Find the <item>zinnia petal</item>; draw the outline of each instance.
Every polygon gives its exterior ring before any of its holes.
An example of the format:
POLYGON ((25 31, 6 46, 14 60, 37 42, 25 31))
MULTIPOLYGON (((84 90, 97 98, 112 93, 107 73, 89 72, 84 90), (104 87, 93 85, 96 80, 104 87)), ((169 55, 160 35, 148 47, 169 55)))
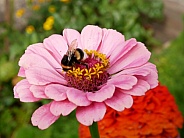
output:
POLYGON ((123 35, 115 30, 109 29, 105 29, 101 30, 103 31, 103 36, 101 45, 99 51, 102 51, 105 55, 106 53, 106 55, 108 58, 110 54, 111 55, 114 48, 117 47, 118 47, 122 45, 123 42, 124 44, 125 39, 123 35))
POLYGON ((76 115, 77 119, 80 123, 85 125, 88 126, 92 125, 93 122, 96 122, 100 120, 104 117, 106 110, 106 105, 105 107, 104 103, 97 103, 95 102, 91 104, 91 105, 83 107, 78 107, 76 111, 76 115))
POLYGON ((27 80, 28 80, 30 84, 39 85, 45 85, 51 83, 55 83, 66 84, 66 80, 64 80, 64 79, 58 72, 51 70, 43 68, 35 67, 33 68, 31 68, 25 72, 26 74, 27 80))
MULTIPOLYGON (((52 55, 54 54, 50 54, 53 52, 49 52, 44 46, 43 43, 35 43, 37 44, 30 45, 25 52, 25 54, 34 54, 39 56, 46 60, 53 68, 60 67, 60 58, 59 60, 52 55)), ((38 61, 37 59, 36 61, 38 61)))
POLYGON ((63 85, 57 84, 49 84, 45 89, 45 93, 49 98, 54 100, 57 101, 61 101, 66 99, 67 98, 66 93, 67 89, 69 88, 63 85))
POLYGON ((23 77, 25 77, 25 71, 23 67, 20 67, 18 74, 18 76, 23 77))
POLYGON ((115 89, 114 85, 107 85, 105 86, 104 86, 99 90, 93 93, 94 92, 88 92, 87 94, 87 98, 91 101, 102 102, 107 99, 112 97, 114 93, 115 89))
POLYGON ((144 77, 143 76, 139 76, 138 78, 146 81, 150 86, 150 88, 155 88, 158 84, 158 76, 157 72, 156 72, 152 70, 149 72, 151 73, 144 77), (152 80, 156 80, 157 81, 152 81, 152 80))
POLYGON ((65 101, 54 101, 51 103, 50 110, 53 115, 58 116, 62 114, 64 116, 65 116, 71 113, 77 106, 69 101, 67 100, 63 100, 65 101))
POLYGON ((50 107, 51 103, 47 104, 46 104, 38 108, 33 114, 31 118, 32 123, 34 126, 38 126, 38 128, 42 129, 42 130, 47 128, 56 121, 59 117, 60 116, 57 116, 53 115, 50 111, 50 107))
POLYGON ((102 38, 102 29, 97 26, 87 25, 88 26, 84 27, 81 33, 81 42, 84 48, 84 49, 93 50, 97 50, 102 38))
POLYGON ((109 99, 108 99, 104 102, 110 107, 118 111, 122 111, 126 108, 130 108, 131 107, 133 103, 133 99, 131 95, 123 93, 118 89, 116 89, 116 91, 113 97, 109 99))
POLYGON ((121 43, 123 44, 119 46, 114 48, 114 50, 112 50, 111 54, 109 60, 110 58, 110 65, 112 66, 117 60, 123 56, 128 52, 135 46, 136 46, 137 42, 135 38, 130 38, 132 39, 127 40, 123 43, 121 43))
POLYGON ((14 98, 19 98, 19 96, 17 90, 17 86, 18 82, 14 87, 13 90, 14 94, 14 98))
POLYGON ((41 55, 43 54, 38 51, 41 51, 37 49, 43 48, 44 48, 44 47, 43 43, 34 43, 36 44, 29 45, 25 51, 25 54, 36 54, 40 55, 41 53, 41 55))
POLYGON ((68 46, 66 40, 64 40, 64 38, 60 35, 55 34, 53 35, 52 35, 49 37, 45 39, 44 39, 43 43, 45 48, 49 50, 49 51, 53 53, 54 56, 55 54, 55 57, 59 62, 62 58, 62 54, 63 56, 66 52, 68 48, 68 46))
POLYGON ((35 54, 25 54, 20 58, 19 65, 20 66, 24 68, 24 69, 28 69, 32 67, 37 67, 44 68, 52 70, 54 70, 54 68, 44 59, 42 59, 44 58, 40 56, 35 54))
POLYGON ((140 67, 126 69, 120 72, 119 74, 126 74, 140 76, 145 76, 149 75, 151 70, 155 70, 153 71, 157 72, 155 65, 148 62, 149 63, 147 63, 142 66, 138 66, 140 67))
POLYGON ((137 82, 137 78, 133 76, 127 75, 115 75, 111 77, 112 78, 108 80, 107 84, 112 84, 117 87, 123 89, 128 90, 132 88, 137 82))
POLYGON ((83 49, 82 45, 81 44, 81 36, 79 32, 73 29, 64 29, 63 32, 63 36, 66 41, 67 41, 68 45, 70 45, 71 44, 73 40, 77 39, 78 47, 78 48, 82 48, 83 49))
POLYGON ((145 92, 150 89, 150 86, 146 81, 139 79, 136 85, 135 86, 134 85, 132 89, 128 90, 121 90, 121 92, 125 93, 130 95, 139 96, 145 95, 145 92))
POLYGON ((76 89, 71 88, 66 92, 67 94, 68 100, 77 105, 78 106, 87 106, 91 104, 91 101, 88 100, 86 95, 83 91, 76 89))
POLYGON ((138 67, 146 63, 149 59, 151 54, 147 49, 142 43, 138 42, 136 46, 135 46, 127 53, 123 56, 116 62, 113 64, 109 70, 109 73, 113 74, 121 70, 129 68, 138 67), (145 54, 142 54, 143 53, 145 54))
POLYGON ((155 65, 151 63, 147 63, 142 66, 135 68, 126 69, 119 73, 121 74, 125 74, 136 75, 138 79, 141 79, 146 81, 150 86, 150 88, 153 88, 157 86, 158 84, 158 75, 157 70, 155 65), (156 81, 153 81, 154 80, 156 81))
POLYGON ((26 102, 34 102, 40 100, 39 98, 34 97, 34 96, 30 90, 31 89, 29 89, 31 85, 29 83, 25 78, 24 80, 22 80, 16 84, 16 86, 14 88, 14 92, 15 98, 19 98, 21 100, 19 101, 26 102))
POLYGON ((42 98, 44 99, 47 98, 45 99, 49 98, 45 95, 45 88, 46 86, 33 85, 30 87, 30 91, 33 93, 34 97, 38 98, 42 98))

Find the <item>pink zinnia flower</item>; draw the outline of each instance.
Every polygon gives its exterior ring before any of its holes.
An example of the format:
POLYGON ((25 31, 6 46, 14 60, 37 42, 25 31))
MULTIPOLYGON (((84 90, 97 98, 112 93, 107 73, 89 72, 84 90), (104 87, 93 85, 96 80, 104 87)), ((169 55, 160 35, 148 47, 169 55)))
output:
POLYGON ((51 99, 51 102, 40 107, 33 114, 31 120, 33 125, 37 126, 41 129, 46 129, 61 116, 66 116, 76 109, 76 116, 78 121, 82 124, 88 126, 95 122, 100 121, 104 117, 106 110, 106 105, 118 111, 122 111, 126 108, 130 108, 133 104, 133 100, 132 96, 139 96, 144 95, 146 91, 157 86, 158 82, 158 76, 156 68, 154 64, 148 62, 151 54, 147 49, 143 43, 137 41, 133 38, 125 41, 124 35, 112 29, 102 29, 96 26, 89 25, 84 27, 80 35, 78 31, 71 29, 66 29, 63 31, 63 35, 54 34, 47 38, 41 43, 34 44, 29 46, 22 57, 20 59, 19 63, 20 69, 18 75, 25 78, 14 87, 14 94, 15 98, 19 98, 21 102, 35 102, 44 99, 51 99), (67 53, 68 47, 75 39, 77 47, 83 50, 87 54, 87 58, 83 62, 83 64, 78 63, 74 64, 71 69, 66 72, 61 69, 61 61, 64 55, 67 53))

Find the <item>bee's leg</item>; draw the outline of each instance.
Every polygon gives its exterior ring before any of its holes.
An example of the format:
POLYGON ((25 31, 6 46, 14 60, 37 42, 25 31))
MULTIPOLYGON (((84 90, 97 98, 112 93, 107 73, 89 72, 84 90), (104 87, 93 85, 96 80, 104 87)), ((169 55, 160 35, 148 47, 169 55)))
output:
POLYGON ((76 61, 75 63, 82 65, 83 65, 88 69, 89 68, 88 64, 80 61, 76 61))
POLYGON ((87 70, 88 68, 88 64, 84 63, 82 63, 85 67, 86 65, 87 70))

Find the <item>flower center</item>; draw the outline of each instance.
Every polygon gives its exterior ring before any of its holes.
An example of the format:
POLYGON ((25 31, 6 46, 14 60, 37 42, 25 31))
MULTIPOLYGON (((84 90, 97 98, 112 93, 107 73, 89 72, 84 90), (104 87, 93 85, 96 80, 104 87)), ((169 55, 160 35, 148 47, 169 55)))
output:
POLYGON ((105 56, 107 55, 98 52, 94 50, 91 50, 89 51, 85 49, 84 52, 89 56, 83 61, 80 62, 82 63, 75 63, 72 69, 68 70, 65 75, 65 79, 67 80, 68 84, 68 86, 73 87, 86 92, 93 92, 99 89, 99 85, 100 86, 107 82, 109 75, 107 71, 106 71, 109 66, 109 59, 105 56))

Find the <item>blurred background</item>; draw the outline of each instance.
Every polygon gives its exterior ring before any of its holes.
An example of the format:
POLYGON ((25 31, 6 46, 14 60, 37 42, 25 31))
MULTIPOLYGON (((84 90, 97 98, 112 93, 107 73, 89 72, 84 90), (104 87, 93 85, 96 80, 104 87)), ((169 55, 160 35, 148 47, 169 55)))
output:
MULTIPOLYGON (((42 131, 35 127, 29 122, 33 111, 44 103, 22 103, 17 99, 13 99, 13 87, 21 78, 17 77, 19 59, 28 45, 38 42, 42 42, 44 38, 54 33, 61 33, 64 28, 72 28, 80 31, 86 24, 93 24, 102 27, 115 29, 125 35, 126 39, 133 37, 146 44, 147 48, 152 52, 152 56, 151 61, 156 64, 159 72, 159 80, 161 84, 166 85, 174 96, 181 112, 184 116, 184 92, 183 88, 184 84, 184 31, 183 27, 184 21, 184 0, 89 0, 32 0, 0 0, 0 82, 0 138, 37 138, 41 137, 48 138, 78 138, 78 122, 76 121, 75 112, 66 117, 62 117, 46 130, 42 131)), ((184 138, 184 128, 181 132, 182 137, 184 138)))

